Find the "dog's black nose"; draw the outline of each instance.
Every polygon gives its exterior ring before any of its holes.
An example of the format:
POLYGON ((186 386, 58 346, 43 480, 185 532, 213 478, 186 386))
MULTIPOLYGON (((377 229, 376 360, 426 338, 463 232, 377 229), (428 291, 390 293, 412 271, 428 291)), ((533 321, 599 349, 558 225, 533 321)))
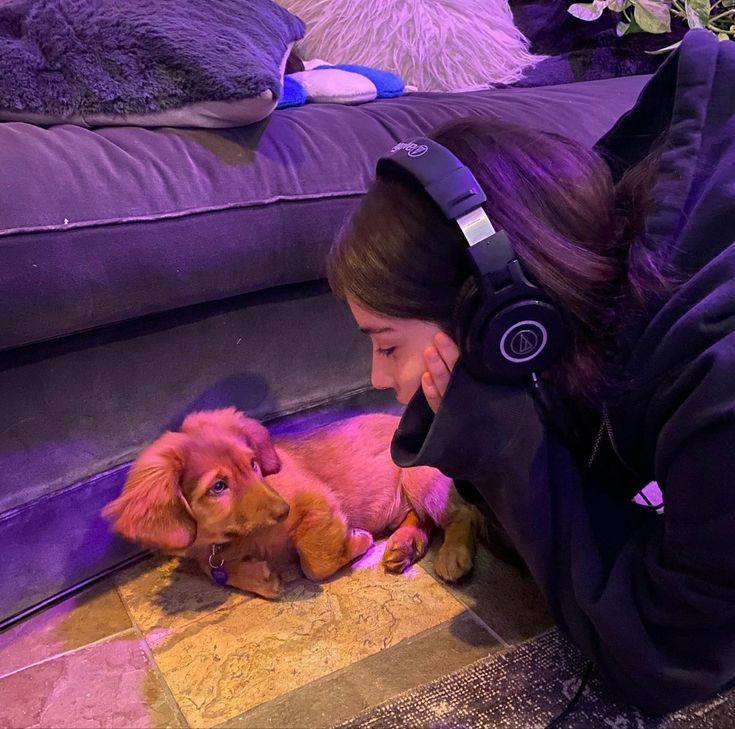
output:
POLYGON ((277 522, 281 522, 285 520, 288 516, 290 511, 290 507, 287 503, 283 503, 283 505, 276 511, 275 515, 275 519, 277 522))

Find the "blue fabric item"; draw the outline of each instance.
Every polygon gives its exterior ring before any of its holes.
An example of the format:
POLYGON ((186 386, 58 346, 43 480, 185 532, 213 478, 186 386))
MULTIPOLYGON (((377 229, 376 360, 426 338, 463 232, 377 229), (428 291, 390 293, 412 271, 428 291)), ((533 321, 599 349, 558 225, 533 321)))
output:
POLYGON ((390 72, 370 67, 354 64, 339 64, 334 66, 326 65, 319 66, 315 69, 332 68, 360 74, 368 78, 375 86, 377 90, 377 98, 394 98, 403 95, 405 88, 405 83, 400 77, 390 72))
POLYGON ((175 109, 198 102, 235 101, 256 97, 270 89, 275 98, 280 97, 282 84, 281 64, 290 44, 304 36, 305 23, 271 0, 155 0, 17 0, 11 3, 0 3, 0 110, 67 116, 79 114, 143 114, 175 109))
POLYGON ((308 99, 308 95, 302 84, 301 84, 289 75, 285 75, 284 79, 282 95, 276 107, 278 109, 300 106, 305 105, 308 99))

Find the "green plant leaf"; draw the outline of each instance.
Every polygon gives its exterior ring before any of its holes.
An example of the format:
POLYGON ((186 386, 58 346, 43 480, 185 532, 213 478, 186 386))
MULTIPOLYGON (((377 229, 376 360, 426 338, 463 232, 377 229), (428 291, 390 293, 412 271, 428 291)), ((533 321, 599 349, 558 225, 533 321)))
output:
POLYGON ((634 17, 643 32, 658 33, 663 33, 670 32, 671 26, 670 4, 664 0, 637 0, 635 7, 634 17))
POLYGON ((616 25, 616 34, 620 37, 625 35, 629 35, 642 32, 642 30, 634 18, 631 18, 630 21, 622 20, 616 25))
POLYGON ((601 16, 607 5, 606 0, 594 0, 593 2, 585 3, 577 3, 573 4, 568 8, 568 12, 579 19, 587 21, 592 21, 596 20, 601 16))
POLYGON ((709 21, 710 13, 710 0, 685 0, 685 8, 688 26, 691 28, 701 28, 706 27, 709 21))
POLYGON ((729 35, 723 32, 718 34, 718 40, 720 41, 724 41, 729 40, 729 35))
POLYGON ((682 41, 677 42, 664 48, 659 49, 655 51, 645 51, 649 55, 659 55, 673 50, 679 47, 682 41))
POLYGON ((735 0, 722 0, 722 6, 726 8, 735 6, 735 0))
MULTIPOLYGON (((622 12, 626 4, 626 0, 608 0, 607 5, 608 9, 613 12, 622 12)), ((732 1, 735 2, 735 0, 732 1)))

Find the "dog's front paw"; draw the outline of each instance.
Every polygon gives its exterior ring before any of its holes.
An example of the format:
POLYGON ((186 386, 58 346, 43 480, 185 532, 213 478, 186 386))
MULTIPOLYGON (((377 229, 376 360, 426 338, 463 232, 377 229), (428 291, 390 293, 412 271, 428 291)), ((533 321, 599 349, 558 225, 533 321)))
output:
POLYGON ((283 590, 283 583, 282 576, 276 571, 271 569, 266 562, 254 559, 249 559, 241 562, 232 570, 228 578, 228 584, 237 588, 254 593, 264 598, 273 599, 279 598, 283 590))
POLYGON ((388 540, 384 554, 381 562, 387 571, 393 573, 400 573, 422 558, 428 549, 429 537, 425 531, 416 527, 409 526, 399 528, 388 540))
POLYGON ((362 529, 351 529, 348 536, 347 545, 348 556, 350 561, 362 556, 372 547, 374 541, 371 533, 362 529))
POLYGON ((454 543, 450 544, 445 543, 438 551, 434 563, 434 569, 437 575, 443 580, 449 582, 453 582, 457 581, 466 575, 472 570, 473 562, 473 552, 467 545, 454 543))
POLYGON ((275 571, 270 571, 270 574, 266 577, 261 585, 259 585, 257 589, 253 590, 257 594, 268 599, 279 599, 283 591, 283 579, 281 574, 275 571))

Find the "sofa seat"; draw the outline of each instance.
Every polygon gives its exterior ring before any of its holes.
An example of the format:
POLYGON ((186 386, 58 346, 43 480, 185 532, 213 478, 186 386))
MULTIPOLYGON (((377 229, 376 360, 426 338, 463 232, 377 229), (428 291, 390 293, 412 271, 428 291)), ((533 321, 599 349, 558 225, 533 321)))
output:
POLYGON ((631 104, 641 84, 641 76, 606 81, 535 89, 502 89, 460 94, 417 94, 355 106, 316 104, 277 112, 260 124, 227 130, 117 127, 92 130, 69 125, 44 128, 16 122, 0 124, 0 247, 3 264, 0 270, 0 351, 173 309, 322 277, 324 255, 337 227, 366 188, 378 157, 398 139, 425 133, 439 123, 468 114, 496 115, 573 135, 589 143, 631 104))

